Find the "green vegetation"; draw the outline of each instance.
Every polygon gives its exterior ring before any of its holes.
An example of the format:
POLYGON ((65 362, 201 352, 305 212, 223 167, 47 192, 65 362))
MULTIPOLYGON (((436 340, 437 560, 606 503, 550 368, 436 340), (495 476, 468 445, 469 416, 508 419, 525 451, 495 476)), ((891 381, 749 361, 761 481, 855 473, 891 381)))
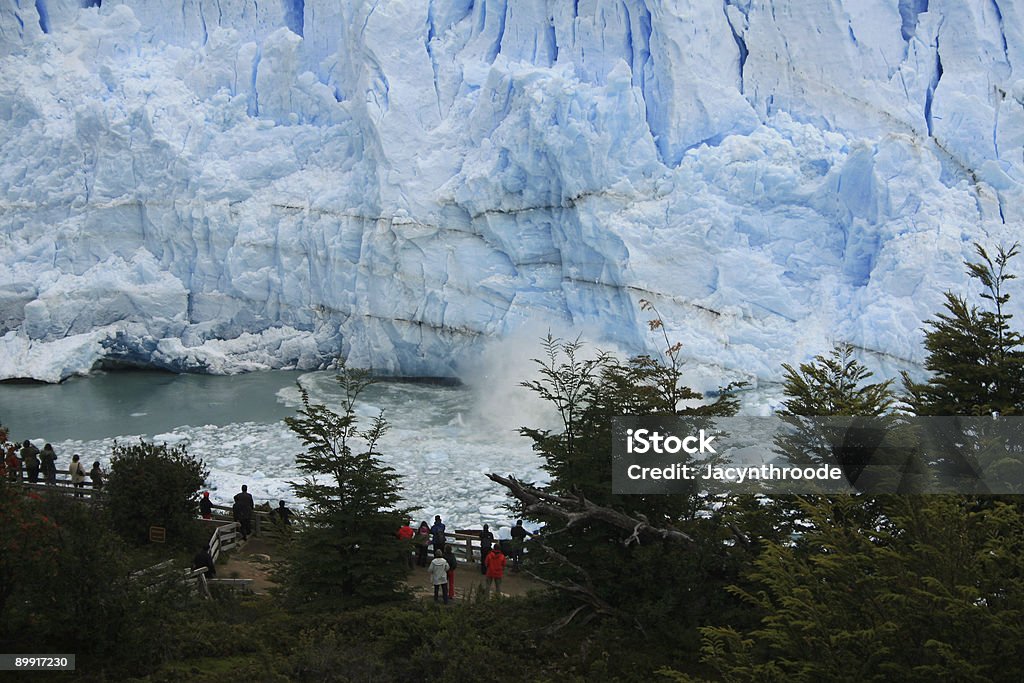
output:
POLYGON ((292 485, 298 495, 307 501, 306 525, 296 536, 282 575, 291 602, 296 605, 315 605, 318 609, 348 607, 395 599, 402 596, 400 583, 405 576, 405 565, 400 561, 402 552, 407 546, 396 539, 395 532, 406 521, 406 511, 396 508, 400 489, 397 475, 378 461, 377 443, 388 427, 382 415, 375 416, 366 430, 360 430, 355 410, 356 398, 371 383, 367 373, 342 367, 336 378, 345 392, 340 416, 323 405, 311 403, 307 392, 300 387, 303 406, 297 417, 285 419, 289 427, 298 436, 307 450, 295 457, 299 468, 306 475, 304 481, 292 485))
POLYGON ((799 500, 803 531, 794 543, 767 542, 750 574, 754 589, 732 589, 763 617, 757 627, 745 629, 723 626, 703 628, 705 661, 717 672, 711 680, 738 681, 1019 681, 1023 627, 1020 617, 1024 604, 1024 554, 1020 549, 1024 520, 1014 506, 996 502, 982 510, 969 498, 950 496, 879 496, 870 500, 854 497, 799 500))
POLYGON ((15 485, 0 481, 0 501, 5 523, 0 526, 0 566, 3 572, 4 600, 0 607, 0 651, 28 653, 78 653, 78 667, 100 681, 105 675, 115 678, 137 671, 145 671, 165 657, 164 642, 154 636, 168 619, 177 618, 183 597, 180 585, 162 584, 149 591, 140 583, 129 580, 129 572, 147 564, 124 546, 105 510, 54 494, 25 494, 15 485))
POLYGON ((925 336, 925 347, 928 352, 925 366, 932 374, 924 384, 915 382, 906 374, 902 375, 907 395, 906 400, 914 414, 925 416, 958 415, 988 415, 996 411, 1007 416, 1024 413, 1024 337, 1009 326, 1012 316, 1004 310, 1010 296, 1003 287, 1017 276, 1007 271, 1009 261, 1019 253, 1019 244, 1014 244, 1009 250, 1000 248, 992 259, 981 245, 974 245, 980 261, 966 263, 969 275, 983 286, 980 295, 988 304, 987 309, 969 305, 964 298, 952 292, 946 292, 945 311, 927 323, 929 328, 925 336))
POLYGON ((129 542, 138 545, 148 543, 150 526, 157 526, 166 528, 167 540, 172 546, 191 548, 197 545, 199 536, 195 520, 198 512, 199 492, 208 473, 203 462, 192 457, 184 446, 171 446, 141 442, 129 445, 114 443, 109 477, 105 488, 107 505, 113 513, 111 518, 117 531, 129 542))
POLYGON ((611 492, 612 418, 623 415, 677 415, 692 416, 733 415, 738 404, 727 390, 710 403, 681 382, 682 369, 678 346, 668 346, 665 363, 646 356, 622 362, 604 353, 583 361, 579 342, 564 342, 549 336, 544 342, 546 359, 537 361, 542 379, 524 384, 554 406, 562 418, 563 430, 557 434, 525 428, 551 477, 550 485, 532 491, 547 500, 541 505, 525 506, 526 516, 545 525, 543 539, 528 542, 532 572, 555 589, 550 599, 565 608, 561 626, 576 620, 589 624, 596 618, 611 618, 629 635, 646 633, 653 642, 669 648, 696 642, 695 626, 735 602, 723 589, 739 572, 735 556, 721 541, 729 532, 718 515, 701 515, 710 505, 706 495, 695 489, 690 495, 652 495, 618 496, 611 492), (668 528, 690 541, 678 543, 638 529, 641 520, 655 528, 668 528), (585 505, 599 506, 615 515, 586 513, 585 505))

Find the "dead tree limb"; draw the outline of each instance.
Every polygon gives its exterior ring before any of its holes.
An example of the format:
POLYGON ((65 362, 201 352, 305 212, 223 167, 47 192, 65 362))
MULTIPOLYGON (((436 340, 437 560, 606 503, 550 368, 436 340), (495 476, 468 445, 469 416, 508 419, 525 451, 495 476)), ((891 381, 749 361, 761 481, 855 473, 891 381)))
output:
POLYGON ((549 515, 564 520, 567 528, 591 521, 602 521, 631 533, 624 541, 625 546, 639 541, 642 536, 657 538, 668 541, 692 544, 696 541, 690 536, 676 529, 653 526, 643 515, 631 516, 608 507, 598 505, 588 500, 581 493, 568 496, 553 494, 523 483, 511 476, 507 477, 492 473, 487 475, 491 480, 507 488, 513 496, 523 503, 527 512, 537 515, 549 515))
POLYGON ((576 599, 584 603, 562 619, 551 625, 548 632, 553 633, 567 625, 585 608, 589 607, 593 612, 583 618, 582 623, 586 623, 596 615, 605 615, 630 623, 642 633, 647 634, 637 619, 624 611, 612 606, 598 595, 590 575, 585 569, 574 563, 565 556, 541 542, 536 544, 549 556, 580 574, 583 579, 583 584, 572 581, 555 582, 529 572, 531 577, 541 583, 550 587, 570 594, 576 599))

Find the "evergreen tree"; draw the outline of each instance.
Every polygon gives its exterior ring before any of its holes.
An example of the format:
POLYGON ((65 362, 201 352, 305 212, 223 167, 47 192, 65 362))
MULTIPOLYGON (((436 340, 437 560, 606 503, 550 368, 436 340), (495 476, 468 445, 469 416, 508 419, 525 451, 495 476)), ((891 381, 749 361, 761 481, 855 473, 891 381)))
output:
MULTIPOLYGON (((617 495, 612 492, 613 418, 628 415, 647 415, 708 417, 734 414, 738 401, 726 389, 710 402, 681 382, 683 368, 678 344, 668 346, 663 360, 644 355, 624 362, 604 353, 583 361, 580 341, 566 343, 549 335, 544 341, 546 359, 538 361, 541 378, 523 384, 554 405, 563 421, 559 432, 523 428, 520 432, 532 439, 550 477, 549 485, 530 489, 548 497, 542 505, 524 504, 527 517, 545 524, 542 538, 530 541, 529 570, 540 579, 558 588, 575 608, 566 623, 577 617, 584 622, 601 615, 665 638, 695 638, 694 624, 721 608, 722 588, 739 570, 723 537, 731 534, 716 514, 705 514, 713 505, 696 487, 689 495, 617 495), (685 543, 669 540, 687 538, 685 543)), ((657 320, 651 329, 661 329, 657 320)))
POLYGON ((799 364, 799 371, 784 363, 785 376, 783 389, 787 398, 778 414, 784 416, 879 416, 889 412, 896 400, 891 388, 892 380, 879 383, 864 384, 873 374, 854 357, 854 349, 849 343, 836 344, 828 356, 817 355, 812 363, 799 364))
POLYGON ((989 304, 987 308, 969 305, 965 299, 951 292, 946 292, 945 311, 926 323, 930 329, 925 334, 925 347, 928 353, 925 366, 932 374, 925 383, 914 383, 905 372, 903 378, 907 395, 905 399, 915 414, 924 416, 961 415, 988 415, 994 412, 1008 415, 1024 413, 1024 338, 1010 327, 1011 315, 1004 310, 1010 297, 1004 286, 1017 277, 1008 271, 1008 262, 1020 252, 1016 242, 1008 250, 1000 247, 993 259, 979 243, 974 246, 981 261, 965 263, 970 277, 982 285, 981 297, 989 304))
MULTIPOLYGON (((1020 681, 1020 667, 1010 663, 1024 661, 1024 629, 1020 617, 1024 604, 1024 556, 1021 552, 1022 518, 1013 506, 998 501, 980 511, 971 500, 949 496, 887 496, 874 499, 878 514, 866 517, 859 497, 803 501, 804 529, 796 541, 769 542, 753 566, 754 588, 736 592, 763 616, 757 628, 705 627, 703 657, 718 673, 716 680, 741 681, 1020 681)), ((691 677, 676 675, 678 681, 693 681, 691 677)))
MULTIPOLYGON (((1011 315, 1005 311, 1010 297, 1005 286, 1017 277, 1009 271, 1009 261, 1020 253, 1016 242, 1008 249, 1000 248, 992 258, 981 245, 975 244, 979 262, 965 262, 970 277, 981 285, 980 297, 987 303, 985 307, 969 305, 965 299, 950 292, 946 293, 945 311, 929 321, 925 339, 927 354, 925 366, 932 374, 925 383, 915 383, 904 372, 905 402, 918 416, 958 416, 1021 415, 1024 410, 1024 337, 1010 327, 1011 315)), ((929 422, 929 441, 942 446, 929 448, 924 456, 945 487, 963 491, 961 482, 976 482, 980 493, 989 490, 984 482, 999 480, 998 488, 1018 488, 1024 460, 1024 431, 1012 422, 976 421, 967 426, 953 420, 929 422), (970 439, 963 439, 965 429, 971 433, 970 439)))
POLYGON ((406 566, 400 557, 406 546, 397 540, 395 532, 406 519, 406 511, 395 507, 399 500, 399 477, 391 468, 380 463, 377 445, 388 426, 381 413, 372 420, 368 429, 360 430, 355 409, 357 397, 372 382, 366 372, 348 369, 343 366, 336 378, 344 391, 341 415, 323 405, 311 403, 308 393, 300 386, 302 405, 297 417, 287 418, 286 423, 307 449, 296 457, 299 469, 307 476, 292 485, 297 494, 307 501, 306 526, 296 537, 286 572, 289 593, 296 602, 327 608, 371 603, 399 596, 398 588, 406 573, 406 566))
POLYGON ((856 486, 869 462, 873 466, 872 483, 879 486, 879 466, 891 463, 890 473, 898 477, 905 469, 906 462, 888 462, 889 455, 878 450, 886 431, 890 431, 888 443, 893 444, 892 431, 898 427, 898 421, 891 413, 896 401, 891 380, 878 383, 868 383, 873 374, 855 358, 852 344, 842 343, 835 346, 828 356, 818 355, 812 362, 801 364, 798 370, 787 364, 782 364, 785 371, 784 390, 786 398, 778 415, 798 428, 795 433, 777 437, 775 441, 777 450, 791 462, 798 465, 839 464, 848 482, 856 486))

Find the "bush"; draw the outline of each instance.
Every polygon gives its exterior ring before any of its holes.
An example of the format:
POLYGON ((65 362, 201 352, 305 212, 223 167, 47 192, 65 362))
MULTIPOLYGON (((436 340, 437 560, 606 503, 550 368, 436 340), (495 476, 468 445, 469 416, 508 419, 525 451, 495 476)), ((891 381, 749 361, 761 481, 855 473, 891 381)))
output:
POLYGON ((118 681, 126 675, 144 673, 167 656, 167 642, 153 635, 162 631, 182 606, 191 604, 182 585, 168 584, 148 592, 142 583, 128 579, 134 564, 121 539, 111 530, 108 515, 93 505, 54 494, 26 496, 16 491, 17 499, 4 498, 18 510, 17 518, 28 522, 16 530, 23 534, 20 547, 4 546, 17 554, 7 558, 16 572, 8 577, 9 599, 0 614, 0 649, 10 652, 75 652, 79 670, 108 676, 118 681))
POLYGON ((111 469, 106 489, 107 501, 116 530, 131 543, 142 544, 148 541, 150 526, 158 526, 166 528, 168 542, 174 545, 191 548, 198 544, 196 517, 198 513, 199 492, 208 473, 203 462, 192 457, 183 446, 172 447, 141 442, 133 445, 114 444, 111 462, 111 469))

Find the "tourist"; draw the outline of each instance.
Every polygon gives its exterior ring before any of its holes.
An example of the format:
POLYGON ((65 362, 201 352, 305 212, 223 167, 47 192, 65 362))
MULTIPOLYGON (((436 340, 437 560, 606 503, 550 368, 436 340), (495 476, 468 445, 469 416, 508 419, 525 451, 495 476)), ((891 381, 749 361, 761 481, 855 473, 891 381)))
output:
POLYGON ((293 514, 291 510, 287 508, 284 501, 280 499, 279 507, 275 510, 277 517, 283 525, 290 526, 291 522, 290 521, 293 514))
POLYGON ((496 595, 501 595, 501 584, 503 577, 506 564, 506 558, 502 551, 500 543, 497 543, 486 557, 485 562, 486 566, 485 579, 485 596, 489 594, 491 584, 494 583, 496 595))
POLYGON ((8 478, 11 482, 16 482, 22 480, 22 465, 21 461, 18 457, 15 444, 7 444, 7 453, 4 461, 8 478))
POLYGON ((407 565, 410 570, 413 569, 414 563, 413 557, 415 548, 410 548, 411 544, 414 546, 413 540, 416 534, 415 530, 411 527, 412 521, 410 518, 407 523, 400 527, 396 533, 396 535, 400 542, 403 560, 407 565))
POLYGON ((434 558, 428 567, 428 571, 430 575, 434 591, 434 601, 437 602, 439 591, 446 606, 448 601, 447 579, 449 567, 448 563, 442 556, 442 550, 439 548, 434 550, 434 558))
POLYGON ((41 463, 40 468, 43 475, 44 483, 51 485, 56 485, 56 475, 57 471, 56 464, 57 456, 51 444, 47 443, 39 455, 41 463))
POLYGON ((235 521, 239 522, 243 541, 247 540, 248 535, 251 533, 251 524, 253 511, 255 507, 254 498, 247 492, 247 485, 241 485, 241 492, 234 496, 234 504, 232 509, 235 521))
POLYGON ((430 541, 430 529, 426 521, 422 521, 417 531, 413 541, 417 551, 417 565, 421 567, 426 567, 428 563, 428 545, 430 541))
POLYGON ((212 519, 212 514, 213 506, 209 496, 210 495, 208 491, 204 491, 201 499, 199 503, 199 508, 203 519, 208 520, 212 519))
POLYGON ((38 478, 40 467, 39 455, 40 451, 29 440, 25 440, 20 455, 27 477, 28 483, 38 483, 38 478))
POLYGON ((103 486, 103 475, 99 462, 95 460, 89 473, 89 476, 91 480, 94 491, 99 491, 103 486))
POLYGON ((449 566, 447 574, 447 585, 448 595, 450 599, 455 599, 455 572, 457 568, 457 559, 451 544, 444 544, 443 556, 449 566))
POLYGON ((480 568, 481 574, 486 574, 486 568, 485 559, 490 551, 494 541, 494 535, 489 529, 489 525, 483 524, 483 530, 479 533, 480 547, 480 568))
POLYGON ((432 534, 432 545, 434 550, 442 550, 446 541, 445 538, 445 531, 446 527, 440 515, 436 515, 434 519, 434 523, 430 530, 432 534))
POLYGON ((205 567, 207 568, 206 577, 211 578, 216 576, 215 562, 210 552, 208 545, 204 545, 200 551, 193 557, 192 568, 193 570, 205 567))
MULTIPOLYGON (((83 488, 86 476, 86 472, 80 461, 80 457, 78 454, 74 454, 69 469, 69 473, 72 485, 77 489, 83 488)), ((82 497, 81 492, 76 492, 74 497, 82 497)))
POLYGON ((532 534, 523 527, 522 519, 519 519, 511 530, 510 534, 512 539, 511 548, 513 563, 513 570, 519 572, 522 557, 523 547, 526 537, 532 534))

